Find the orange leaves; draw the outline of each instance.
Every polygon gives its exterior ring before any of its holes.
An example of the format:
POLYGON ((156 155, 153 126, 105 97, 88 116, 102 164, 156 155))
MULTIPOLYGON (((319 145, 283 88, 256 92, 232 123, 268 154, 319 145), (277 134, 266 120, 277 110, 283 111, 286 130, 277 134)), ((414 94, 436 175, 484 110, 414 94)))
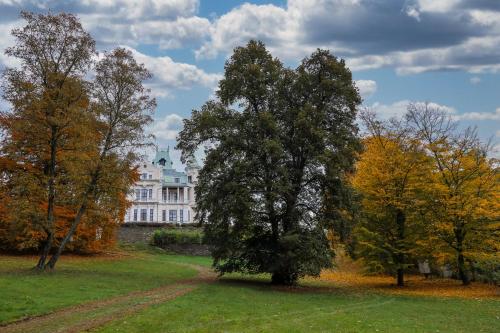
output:
POLYGON ((404 288, 396 287, 392 276, 382 275, 365 275, 355 272, 329 270, 322 273, 319 280, 326 282, 334 287, 338 287, 345 288, 351 291, 364 292, 373 292, 404 296, 421 296, 444 297, 474 298, 500 298, 500 293, 497 286, 480 283, 473 283, 466 287, 462 286, 460 281, 449 279, 434 278, 426 279, 421 276, 409 276, 406 281, 406 285, 404 288))

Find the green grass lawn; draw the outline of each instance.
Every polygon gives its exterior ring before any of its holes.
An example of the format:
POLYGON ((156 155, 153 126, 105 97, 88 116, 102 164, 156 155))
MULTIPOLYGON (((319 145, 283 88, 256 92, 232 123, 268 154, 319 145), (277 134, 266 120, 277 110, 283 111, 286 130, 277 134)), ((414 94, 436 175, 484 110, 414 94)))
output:
POLYGON ((36 264, 36 258, 24 257, 0 256, 0 323, 50 312, 57 309, 93 300, 103 299, 137 290, 145 290, 169 284, 179 280, 192 277, 197 274, 196 270, 177 264, 181 262, 203 263, 208 264, 207 258, 186 258, 182 256, 165 255, 164 252, 139 250, 118 259, 100 258, 61 258, 54 272, 38 273, 30 269, 36 264))
POLYGON ((266 284, 221 281, 217 283, 203 286, 184 296, 167 303, 151 307, 129 318, 114 322, 102 328, 97 332, 378 332, 500 332, 500 302, 489 300, 440 299, 427 297, 407 297, 371 294, 358 294, 340 291, 331 293, 316 291, 283 291, 277 290, 266 284))
MULTIPOLYGON (((500 332, 500 300, 401 296, 349 290, 344 287, 326 289, 324 284, 309 281, 300 288, 275 288, 268 284, 268 277, 260 276, 250 278, 240 275, 233 275, 211 284, 202 284, 189 293, 164 303, 154 305, 101 326, 97 331, 102 332, 378 332, 500 332)), ((167 255, 162 251, 136 247, 125 249, 128 254, 118 259, 102 258, 62 258, 55 272, 38 274, 30 270, 36 258, 0 256, 0 322, 7 322, 26 317, 50 312, 54 310, 92 300, 103 299, 137 290, 145 290, 170 284, 195 276, 196 270, 180 264, 210 265, 210 258, 173 255, 167 255)), ((65 320, 69 323, 91 319, 79 317, 100 314, 80 312, 65 320)), ((116 304, 110 311, 126 311, 129 302, 116 304)), ((51 331, 46 326, 44 331, 51 331)))

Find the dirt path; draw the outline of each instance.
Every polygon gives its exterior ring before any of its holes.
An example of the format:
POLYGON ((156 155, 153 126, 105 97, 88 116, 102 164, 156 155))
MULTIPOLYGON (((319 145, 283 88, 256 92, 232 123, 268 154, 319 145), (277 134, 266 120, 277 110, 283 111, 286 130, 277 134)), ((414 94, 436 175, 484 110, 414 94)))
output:
POLYGON ((202 284, 214 282, 216 275, 207 268, 202 266, 187 264, 182 264, 195 269, 198 271, 197 277, 190 279, 180 281, 173 284, 145 291, 138 291, 123 295, 107 299, 85 303, 70 307, 64 308, 48 314, 17 321, 4 326, 0 326, 0 332, 9 333, 21 333, 34 332, 38 333, 47 332, 79 332, 92 330, 112 321, 126 317, 152 305, 162 303, 174 299, 187 293, 195 289, 202 284))

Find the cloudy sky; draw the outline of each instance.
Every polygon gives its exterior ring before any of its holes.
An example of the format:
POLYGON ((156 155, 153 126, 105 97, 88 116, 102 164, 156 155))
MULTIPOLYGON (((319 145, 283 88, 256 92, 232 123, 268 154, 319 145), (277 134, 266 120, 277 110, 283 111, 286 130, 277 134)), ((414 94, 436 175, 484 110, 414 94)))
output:
MULTIPOLYGON (((77 14, 96 40, 100 51, 123 45, 128 48, 154 73, 154 79, 148 84, 159 101, 153 128, 160 146, 175 145, 175 137, 182 124, 182 119, 190 116, 191 110, 200 106, 212 95, 223 70, 224 62, 235 46, 242 45, 252 38, 263 40, 274 55, 280 58, 289 66, 296 66, 301 59, 319 47, 329 49, 336 55, 346 59, 364 99, 364 105, 373 109, 385 117, 401 115, 409 102, 431 102, 445 108, 465 125, 475 125, 484 139, 492 138, 496 143, 500 142, 500 0, 303 0, 257 1, 171 0, 0 0, 0 47, 4 49, 13 42, 8 33, 14 27, 20 25, 19 10, 27 10, 36 12, 65 11, 77 14)), ((0 66, 14 65, 14 61, 0 54, 0 66)))

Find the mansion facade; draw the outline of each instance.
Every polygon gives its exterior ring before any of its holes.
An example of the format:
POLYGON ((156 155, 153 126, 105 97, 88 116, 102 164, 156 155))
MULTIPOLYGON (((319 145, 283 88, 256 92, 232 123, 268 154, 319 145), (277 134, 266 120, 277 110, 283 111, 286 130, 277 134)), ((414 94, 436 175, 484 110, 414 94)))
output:
POLYGON ((194 223, 194 217, 195 195, 194 191, 200 167, 194 157, 188 160, 186 164, 185 172, 178 171, 173 168, 171 159, 169 153, 169 148, 163 149, 157 151, 154 159, 150 164, 145 163, 140 165, 139 169, 140 179, 133 187, 129 193, 128 199, 132 204, 125 214, 125 223, 174 223, 178 224, 187 223, 194 223))

